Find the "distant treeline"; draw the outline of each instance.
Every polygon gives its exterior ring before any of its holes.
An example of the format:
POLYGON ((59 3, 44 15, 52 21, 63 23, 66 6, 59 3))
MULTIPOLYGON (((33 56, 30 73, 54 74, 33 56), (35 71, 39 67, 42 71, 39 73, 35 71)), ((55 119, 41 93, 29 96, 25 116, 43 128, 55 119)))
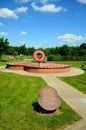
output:
MULTIPOLYGON (((42 49, 44 48, 37 48, 44 51, 46 56, 47 56, 48 61, 52 61, 67 60, 86 60, 86 43, 83 43, 79 46, 72 46, 64 45, 60 47, 53 47, 42 49)), ((11 55, 18 55, 22 54, 23 55, 32 55, 35 50, 38 50, 33 47, 26 47, 26 45, 24 44, 20 46, 10 46, 8 40, 9 39, 0 38, 0 57, 2 54, 11 55)))

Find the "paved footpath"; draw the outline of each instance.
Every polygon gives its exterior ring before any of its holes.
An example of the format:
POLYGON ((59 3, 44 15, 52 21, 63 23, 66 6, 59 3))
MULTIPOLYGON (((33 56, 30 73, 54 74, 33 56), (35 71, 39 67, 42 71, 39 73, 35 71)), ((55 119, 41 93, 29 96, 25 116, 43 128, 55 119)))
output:
POLYGON ((67 130, 86 130, 86 95, 84 94, 83 94, 66 83, 58 79, 57 77, 62 76, 72 76, 80 74, 84 73, 83 72, 82 70, 75 68, 72 69, 71 72, 67 72, 62 74, 63 73, 55 75, 53 74, 37 74, 29 73, 24 71, 20 71, 8 70, 4 68, 6 67, 0 67, 0 71, 8 72, 12 72, 23 75, 32 76, 40 76, 45 80, 48 85, 56 89, 59 95, 60 96, 61 96, 66 103, 70 105, 68 106, 72 106, 70 107, 73 108, 82 118, 81 120, 76 122, 75 124, 71 125, 64 129, 67 130))

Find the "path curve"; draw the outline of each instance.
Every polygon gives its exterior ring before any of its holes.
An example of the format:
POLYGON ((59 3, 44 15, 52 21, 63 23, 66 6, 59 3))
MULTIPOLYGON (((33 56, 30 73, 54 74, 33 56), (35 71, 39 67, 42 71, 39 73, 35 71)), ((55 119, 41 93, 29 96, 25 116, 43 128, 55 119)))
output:
POLYGON ((7 72, 11 72, 23 75, 31 76, 35 76, 39 77, 45 75, 43 76, 48 75, 46 76, 50 75, 49 76, 64 77, 73 76, 79 75, 84 73, 84 71, 83 70, 79 68, 71 67, 71 70, 68 72, 59 73, 55 74, 44 74, 34 73, 28 72, 21 70, 14 70, 6 69, 6 66, 0 66, 0 71, 7 72))

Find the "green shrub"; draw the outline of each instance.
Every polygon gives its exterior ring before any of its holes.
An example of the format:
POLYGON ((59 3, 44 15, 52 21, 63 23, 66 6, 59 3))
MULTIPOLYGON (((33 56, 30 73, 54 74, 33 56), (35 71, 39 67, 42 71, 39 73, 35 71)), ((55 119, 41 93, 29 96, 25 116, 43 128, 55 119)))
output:
POLYGON ((56 55, 49 55, 47 59, 49 61, 61 61, 59 60, 63 61, 63 57, 59 55, 58 56, 56 55))
POLYGON ((49 55, 47 59, 49 61, 85 61, 86 59, 86 57, 84 56, 72 56, 66 55, 68 56, 55 55, 49 55))
POLYGON ((83 70, 86 70, 86 62, 84 62, 81 67, 83 70))

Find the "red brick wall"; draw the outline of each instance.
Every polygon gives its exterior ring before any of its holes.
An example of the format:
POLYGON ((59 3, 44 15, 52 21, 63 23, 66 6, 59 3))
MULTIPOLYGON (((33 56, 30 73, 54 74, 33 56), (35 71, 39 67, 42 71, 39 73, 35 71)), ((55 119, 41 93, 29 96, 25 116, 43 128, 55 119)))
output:
POLYGON ((32 68, 28 66, 20 65, 7 65, 6 69, 7 67, 7 69, 16 70, 24 70, 28 72, 39 73, 59 73, 66 72, 71 70, 71 67, 68 67, 64 68, 66 67, 57 69, 55 68, 50 68, 52 69, 46 68, 37 68, 39 69, 35 68, 32 68))

